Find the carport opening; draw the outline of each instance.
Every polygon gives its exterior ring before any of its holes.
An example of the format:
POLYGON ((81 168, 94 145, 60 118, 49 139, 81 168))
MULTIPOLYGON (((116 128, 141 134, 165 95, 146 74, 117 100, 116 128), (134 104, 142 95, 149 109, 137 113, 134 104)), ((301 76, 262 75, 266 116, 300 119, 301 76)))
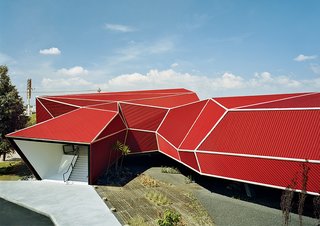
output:
POLYGON ((67 144, 48 142, 41 142, 25 140, 15 140, 15 142, 19 148, 29 161, 42 180, 64 181, 64 177, 65 178, 69 179, 79 160, 79 156, 83 156, 85 160, 81 167, 82 174, 87 174, 83 177, 87 180, 81 182, 88 182, 88 161, 87 163, 89 146, 85 145, 67 144))

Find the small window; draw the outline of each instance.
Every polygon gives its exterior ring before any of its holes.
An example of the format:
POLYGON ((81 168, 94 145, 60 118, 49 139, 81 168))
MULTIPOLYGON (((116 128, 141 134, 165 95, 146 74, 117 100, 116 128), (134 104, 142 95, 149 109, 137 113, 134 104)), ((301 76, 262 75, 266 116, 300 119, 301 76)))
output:
POLYGON ((63 150, 64 154, 69 155, 75 155, 78 150, 79 150, 79 146, 77 145, 67 144, 69 145, 63 145, 63 150))

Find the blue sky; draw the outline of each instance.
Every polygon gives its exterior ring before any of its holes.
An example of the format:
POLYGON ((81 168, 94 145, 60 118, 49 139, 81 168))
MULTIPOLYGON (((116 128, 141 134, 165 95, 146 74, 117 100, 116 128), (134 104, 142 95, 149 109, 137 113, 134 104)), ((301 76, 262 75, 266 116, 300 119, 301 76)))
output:
POLYGON ((61 92, 95 90, 99 88, 106 91, 182 87, 194 90, 203 98, 218 96, 313 91, 320 91, 320 1, 314 0, 252 1, 238 0, 222 1, 196 1, 188 0, 152 1, 142 0, 132 1, 34 0, 0 0, 0 64, 5 64, 9 67, 11 79, 24 98, 27 78, 33 78, 34 95, 45 95, 61 92))

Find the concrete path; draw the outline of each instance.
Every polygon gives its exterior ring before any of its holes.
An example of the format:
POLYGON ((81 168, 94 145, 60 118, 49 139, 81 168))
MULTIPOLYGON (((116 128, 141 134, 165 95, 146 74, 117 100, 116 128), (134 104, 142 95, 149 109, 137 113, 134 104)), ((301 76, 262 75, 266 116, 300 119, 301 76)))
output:
POLYGON ((49 216, 56 225, 61 225, 65 226, 72 225, 95 225, 114 226, 121 225, 116 218, 101 199, 92 186, 86 185, 78 185, 74 184, 68 185, 62 183, 58 183, 45 181, 2 181, 0 184, 0 197, 7 200, 48 216, 49 216))

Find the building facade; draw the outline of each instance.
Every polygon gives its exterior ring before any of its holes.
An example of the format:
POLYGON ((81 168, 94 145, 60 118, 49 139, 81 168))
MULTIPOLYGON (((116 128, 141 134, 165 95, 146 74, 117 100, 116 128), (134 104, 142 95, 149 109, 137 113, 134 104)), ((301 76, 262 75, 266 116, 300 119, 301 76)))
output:
POLYGON ((294 184, 294 189, 301 190, 303 169, 309 169, 307 191, 312 194, 319 194, 320 187, 320 93, 312 92, 304 93, 228 97, 222 97, 200 100, 194 92, 184 89, 169 89, 165 90, 155 90, 50 96, 38 97, 36 101, 37 111, 37 125, 6 135, 38 179, 65 181, 82 181, 93 185, 98 177, 120 157, 120 153, 112 149, 117 140, 128 145, 133 154, 158 151, 172 158, 202 175, 228 179, 237 181, 282 189, 294 184))

